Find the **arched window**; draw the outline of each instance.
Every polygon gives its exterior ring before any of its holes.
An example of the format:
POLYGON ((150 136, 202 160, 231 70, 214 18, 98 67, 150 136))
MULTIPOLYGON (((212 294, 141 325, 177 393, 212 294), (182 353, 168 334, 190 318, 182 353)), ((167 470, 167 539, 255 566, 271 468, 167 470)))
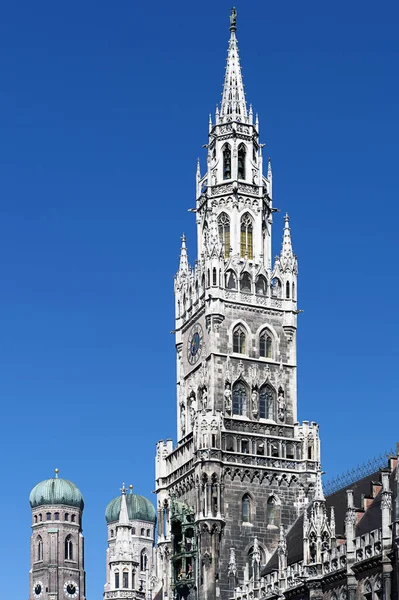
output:
POLYGON ((237 279, 234 272, 232 271, 227 271, 226 276, 226 285, 227 289, 237 289, 237 279))
POLYGON ((41 536, 38 536, 37 541, 37 561, 42 561, 43 559, 43 544, 41 536))
POLYGON ((241 507, 242 522, 250 522, 251 520, 251 499, 249 495, 245 494, 242 499, 242 509, 241 507))
POLYGON ((261 333, 259 340, 259 353, 260 357, 268 358, 272 358, 272 338, 269 332, 265 331, 261 333))
POLYGON ((147 529, 146 533, 147 537, 150 537, 151 533, 150 534, 150 529, 147 529))
POLYGON ((71 536, 67 536, 67 537, 65 540, 65 559, 68 560, 73 560, 73 544, 71 536))
POLYGON ((136 528, 134 527, 132 527, 132 535, 135 535, 136 533, 136 528))
POLYGON ((115 571, 115 588, 118 589, 119 589, 120 585, 119 571, 115 571))
POLYGON ((241 381, 239 381, 234 384, 233 389, 233 414, 246 416, 247 412, 247 396, 248 394, 246 385, 241 381))
POLYGON ((114 532, 112 528, 110 531, 110 537, 113 538, 114 536, 114 532))
POLYGON ((292 300, 295 300, 295 284, 293 281, 292 286, 292 300))
POLYGON ((132 583, 131 585, 132 589, 135 589, 135 572, 136 571, 132 570, 132 575, 131 573, 132 581, 131 579, 132 583))
POLYGON ((252 219, 247 212, 241 219, 240 233, 240 253, 242 258, 247 256, 250 261, 253 257, 253 226, 252 219))
POLYGON ((129 581, 128 583, 129 575, 128 571, 124 570, 122 576, 123 574, 123 588, 127 589, 129 586, 129 581))
POLYGON ((42 522, 42 514, 41 513, 37 516, 39 516, 39 522, 42 522))
POLYGON ((246 334, 244 329, 240 326, 239 326, 234 329, 233 336, 233 352, 243 354, 245 354, 246 346, 245 341, 246 343, 246 334))
POLYGON ((37 515, 34 515, 34 523, 36 524, 38 522, 37 519, 37 515))
POLYGON ((144 536, 145 535, 145 531, 144 528, 141 528, 141 536, 144 536))
POLYGON ((59 512, 55 512, 54 514, 55 520, 59 520, 59 512))
POLYGON ((141 571, 145 571, 147 568, 147 563, 148 561, 146 551, 144 548, 141 552, 140 557, 140 569, 141 571))
POLYGON ((215 286, 217 285, 217 271, 215 267, 214 267, 212 271, 212 285, 215 286))
POLYGON ((267 501, 267 524, 270 525, 275 526, 277 521, 276 508, 276 503, 277 505, 276 499, 272 496, 270 496, 267 501))
POLYGON ((251 280, 249 273, 245 272, 241 275, 240 286, 240 290, 245 293, 251 293, 252 289, 251 290, 252 285, 251 280))
POLYGON ((69 519, 69 513, 65 513, 64 517, 64 521, 68 521, 69 519))
POLYGON ((238 148, 238 179, 245 179, 246 177, 246 148, 245 144, 241 143, 238 148))
POLYGON ((46 519, 47 521, 51 520, 51 514, 52 513, 48 512, 46 514, 46 519))
POLYGON ((75 515, 73 515, 75 514, 71 515, 71 522, 75 522, 75 515))
POLYGON ((223 149, 223 179, 231 179, 231 151, 230 147, 227 143, 223 149))
POLYGON ((230 255, 230 220, 226 213, 221 213, 218 218, 218 228, 220 241, 223 246, 224 255, 227 259, 230 255))
POLYGON ((267 293, 267 281, 264 276, 261 275, 257 278, 256 283, 256 294, 265 296, 267 293))
POLYGON ((275 393, 273 389, 269 385, 265 385, 260 389, 259 398, 259 417, 271 420, 275 420, 275 393))
POLYGON ((210 269, 207 269, 207 287, 210 287, 210 269))
POLYGON ((286 283, 286 299, 290 299, 290 284, 288 280, 286 283))

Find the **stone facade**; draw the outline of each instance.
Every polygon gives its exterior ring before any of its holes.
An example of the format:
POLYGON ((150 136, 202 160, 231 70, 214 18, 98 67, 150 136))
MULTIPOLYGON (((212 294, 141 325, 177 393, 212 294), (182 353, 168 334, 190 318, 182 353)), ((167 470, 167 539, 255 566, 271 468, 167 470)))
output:
POLYGON ((185 237, 182 243, 179 270, 175 278, 176 319, 178 444, 174 448, 171 441, 157 443, 156 486, 158 505, 158 567, 165 597, 210 599, 215 597, 228 598, 238 581, 250 580, 254 572, 254 552, 262 565, 278 545, 280 526, 290 527, 307 501, 312 498, 320 459, 318 428, 315 423, 298 424, 296 390, 297 260, 293 252, 289 220, 286 215, 281 253, 273 263, 271 255, 272 218, 273 214, 271 162, 267 162, 267 174, 263 174, 262 146, 259 141, 259 120, 246 105, 238 53, 234 18, 232 22, 222 103, 209 127, 207 170, 202 177, 198 164, 196 210, 198 254, 194 269, 189 266, 185 237), (190 559, 190 572, 181 571, 182 559, 187 559, 175 544, 175 534, 180 538, 183 523, 173 509, 171 502, 181 505, 180 514, 192 514, 195 554, 190 559))

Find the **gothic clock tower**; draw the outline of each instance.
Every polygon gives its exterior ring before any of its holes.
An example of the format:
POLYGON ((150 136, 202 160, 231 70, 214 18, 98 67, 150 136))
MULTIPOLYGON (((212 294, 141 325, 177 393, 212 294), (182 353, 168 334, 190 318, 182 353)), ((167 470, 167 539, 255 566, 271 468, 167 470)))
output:
POLYGON ((273 220, 272 170, 270 160, 264 165, 259 134, 259 121, 246 101, 236 38, 236 12, 234 8, 230 18, 230 37, 222 100, 209 124, 206 173, 202 175, 198 163, 196 180, 197 259, 193 268, 189 265, 185 239, 183 235, 179 269, 175 279, 177 372, 177 446, 170 440, 157 443, 156 468, 156 488, 158 503, 158 573, 162 582, 164 598, 228 599, 237 585, 260 578, 261 567, 277 546, 281 530, 289 528, 312 496, 320 459, 318 427, 314 422, 297 423, 296 363, 297 295, 297 260, 293 252, 289 220, 286 214, 281 253, 272 261, 271 241, 273 220))

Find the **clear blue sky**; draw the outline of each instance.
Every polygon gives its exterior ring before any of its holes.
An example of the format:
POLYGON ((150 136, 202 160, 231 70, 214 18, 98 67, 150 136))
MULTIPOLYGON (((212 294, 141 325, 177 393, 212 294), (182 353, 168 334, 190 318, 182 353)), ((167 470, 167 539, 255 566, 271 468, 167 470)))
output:
MULTIPOLYGON (((2 564, 15 598, 28 598, 30 515, 28 494, 35 483, 52 475, 54 467, 80 487, 87 503, 84 518, 88 600, 103 597, 106 533, 103 514, 108 501, 118 494, 121 482, 133 483, 137 492, 154 498, 154 442, 175 434, 175 371, 173 286, 182 230, 187 234, 193 260, 195 244, 193 215, 195 162, 207 139, 208 114, 220 98, 227 49, 230 0, 147 2, 31 2, 3 3, 0 24, 0 396, 2 403, 2 564)), ((284 212, 288 210, 300 269, 298 354, 299 358, 299 416, 321 424, 323 466, 330 477, 395 444, 397 437, 398 308, 398 123, 399 4, 391 1, 378 4, 365 0, 348 2, 237 0, 239 45, 248 100, 260 114, 261 136, 274 168, 274 204, 283 210, 275 219, 274 250, 280 249, 284 212)))

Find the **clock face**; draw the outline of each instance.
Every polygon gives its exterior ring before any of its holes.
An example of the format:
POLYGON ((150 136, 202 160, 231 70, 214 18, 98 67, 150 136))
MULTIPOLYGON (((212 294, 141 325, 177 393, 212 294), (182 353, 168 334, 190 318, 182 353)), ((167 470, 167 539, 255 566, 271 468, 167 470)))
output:
POLYGON ((77 598, 79 589, 77 584, 73 581, 69 580, 64 583, 64 593, 67 598, 77 598))
POLYGON ((39 598, 42 596, 43 592, 43 585, 41 581, 38 581, 34 583, 33 588, 33 594, 35 598, 39 598))
POLYGON ((203 343, 203 333, 201 325, 197 323, 191 328, 188 339, 187 348, 187 357, 189 364, 193 365, 197 362, 200 357, 202 349, 203 343))

